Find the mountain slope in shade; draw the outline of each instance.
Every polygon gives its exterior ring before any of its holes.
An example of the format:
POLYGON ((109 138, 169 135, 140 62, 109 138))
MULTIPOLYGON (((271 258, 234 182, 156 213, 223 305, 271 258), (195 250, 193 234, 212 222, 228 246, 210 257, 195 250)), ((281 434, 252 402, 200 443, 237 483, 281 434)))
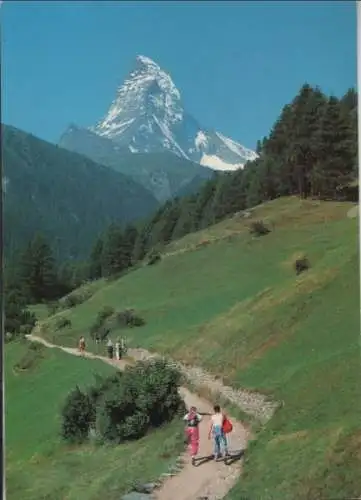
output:
POLYGON ((10 126, 2 125, 3 175, 6 187, 4 199, 4 212, 5 228, 4 239, 7 255, 23 246, 38 231, 44 233, 52 244, 57 256, 63 258, 83 258, 87 255, 96 237, 113 221, 124 223, 145 217, 155 211, 159 205, 150 192, 130 178, 96 163, 85 157, 58 147, 10 126))
MULTIPOLYGON (((209 130, 202 126, 184 109, 180 93, 169 74, 148 57, 138 56, 134 68, 117 91, 116 96, 105 116, 94 126, 87 129, 82 129, 73 125, 63 134, 59 144, 64 147, 87 155, 99 162, 99 155, 103 155, 102 164, 114 164, 114 157, 127 153, 155 153, 170 152, 182 159, 216 170, 235 170, 242 167, 246 162, 257 158, 257 154, 218 132, 209 130)), ((195 176, 202 175, 195 165, 195 176)), ((140 168, 147 170, 147 166, 142 164, 140 168)), ((169 166, 169 172, 173 167, 169 166)))
POLYGON ((162 202, 176 195, 180 190, 188 185, 196 176, 200 181, 200 185, 212 176, 214 171, 184 158, 173 154, 169 151, 144 153, 131 153, 127 147, 120 146, 114 141, 98 135, 90 130, 80 128, 73 125, 63 134, 59 144, 67 149, 89 157, 98 163, 107 166, 132 178, 151 192, 158 201, 162 202))

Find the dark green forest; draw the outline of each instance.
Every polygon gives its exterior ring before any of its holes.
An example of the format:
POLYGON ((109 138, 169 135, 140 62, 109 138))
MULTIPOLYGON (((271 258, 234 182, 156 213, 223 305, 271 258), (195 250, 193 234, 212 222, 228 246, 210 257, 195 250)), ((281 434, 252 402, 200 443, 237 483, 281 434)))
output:
POLYGON ((56 258, 60 260, 67 258, 85 258, 94 239, 109 223, 134 221, 153 212, 159 205, 151 193, 127 176, 98 164, 87 158, 58 147, 12 127, 2 125, 2 151, 3 175, 5 179, 4 212, 5 229, 4 234, 4 245, 7 258, 20 248, 24 247, 37 231, 41 231, 52 245, 56 258))
POLYGON ((284 106, 269 135, 258 142, 257 147, 258 159, 245 165, 244 169, 231 173, 219 174, 209 181, 194 195, 174 199, 167 202, 157 210, 153 217, 145 223, 141 230, 134 250, 136 259, 141 258, 155 246, 163 244, 218 222, 227 216, 281 196, 296 195, 302 198, 312 197, 324 200, 353 196, 356 194, 345 193, 345 188, 358 176, 357 147, 357 92, 351 88, 340 100, 333 96, 328 97, 318 88, 305 84, 291 103, 284 106))
POLYGON ((149 265, 155 263, 158 258, 157 249, 171 241, 220 221, 230 215, 281 196, 294 195, 304 198, 312 197, 323 200, 346 199, 357 200, 357 189, 349 187, 357 177, 358 170, 357 155, 357 92, 352 88, 341 98, 325 95, 319 88, 304 84, 291 103, 285 105, 268 136, 259 141, 257 145, 258 159, 245 165, 244 169, 229 173, 220 173, 200 186, 196 193, 175 198, 166 202, 148 219, 136 221, 136 225, 113 223, 104 226, 88 252, 88 257, 81 262, 56 264, 50 242, 40 236, 35 236, 25 247, 18 260, 7 268, 6 295, 7 307, 12 316, 7 312, 7 331, 15 331, 13 317, 19 318, 24 312, 24 304, 42 301, 49 302, 69 292, 83 282, 103 277, 113 279, 135 266, 146 258, 149 265), (20 303, 17 313, 13 301, 20 303))

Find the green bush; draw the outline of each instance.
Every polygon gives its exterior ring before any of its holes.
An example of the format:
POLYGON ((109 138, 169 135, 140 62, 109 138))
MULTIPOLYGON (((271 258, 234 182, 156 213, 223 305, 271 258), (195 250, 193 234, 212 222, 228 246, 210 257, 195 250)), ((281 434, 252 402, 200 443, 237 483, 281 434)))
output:
POLYGON ((62 425, 61 434, 64 440, 75 443, 82 443, 88 438, 90 427, 94 413, 94 409, 89 397, 87 394, 82 393, 77 386, 68 396, 62 410, 62 425))
POLYGON ((109 317, 114 314, 115 311, 113 307, 109 306, 104 306, 101 311, 98 312, 98 317, 99 321, 103 321, 109 317))
POLYGON ((105 339, 109 332, 109 329, 104 327, 106 320, 114 314, 114 309, 110 306, 104 306, 97 314, 96 318, 90 329, 90 335, 93 340, 97 334, 101 339, 101 340, 105 339))
POLYGON ((116 318, 117 326, 122 328, 131 327, 137 327, 145 325, 145 320, 141 317, 135 313, 136 312, 132 309, 126 309, 126 310, 116 313, 116 318))
POLYGON ((90 336, 94 339, 96 335, 101 340, 105 339, 113 328, 120 328, 139 327, 145 325, 145 320, 141 317, 132 309, 127 309, 116 313, 112 307, 105 306, 98 314, 93 324, 90 329, 90 336))
POLYGON ((164 360, 154 360, 156 361, 139 362, 134 366, 126 368, 119 385, 113 385, 110 390, 106 392, 98 405, 97 418, 97 429, 104 439, 119 442, 132 439, 137 439, 145 435, 147 431, 173 419, 184 408, 184 404, 179 395, 178 390, 181 378, 179 372, 172 368, 164 360))
POLYGON ((60 330, 66 328, 70 328, 72 325, 71 320, 68 318, 64 317, 60 317, 56 319, 55 326, 56 330, 60 330))
POLYGON ((14 365, 15 369, 23 371, 32 369, 43 359, 44 355, 44 346, 35 342, 31 342, 33 343, 28 344, 26 351, 19 361, 14 365))
POLYGON ((298 275, 307 270, 311 267, 309 260, 305 257, 303 257, 296 260, 294 264, 294 268, 297 275, 298 275))
POLYGON ((26 306, 26 300, 21 292, 16 289, 5 290, 4 305, 4 327, 5 331, 13 334, 11 339, 15 339, 19 334, 22 335, 30 333, 36 322, 36 315, 28 310, 26 306))
POLYGON ((67 309, 75 307, 83 302, 81 298, 81 297, 74 293, 67 295, 62 301, 62 305, 67 309))
POLYGON ((255 236, 263 236, 268 234, 269 232, 270 234, 270 229, 265 225, 263 221, 255 221, 251 223, 250 228, 250 233, 255 236))
POLYGON ((23 324, 25 325, 21 325, 19 330, 20 334, 24 336, 30 334, 33 329, 33 325, 29 324, 23 324))
POLYGON ((82 441, 87 437, 91 426, 96 427, 96 434, 105 442, 113 442, 120 443, 124 441, 138 439, 143 436, 151 429, 170 421, 184 409, 184 404, 178 393, 181 377, 179 372, 162 360, 139 362, 135 365, 126 369, 122 374, 117 373, 107 378, 98 377, 95 384, 90 388, 86 394, 81 393, 78 388, 69 395, 62 414, 62 434, 64 439, 82 441))

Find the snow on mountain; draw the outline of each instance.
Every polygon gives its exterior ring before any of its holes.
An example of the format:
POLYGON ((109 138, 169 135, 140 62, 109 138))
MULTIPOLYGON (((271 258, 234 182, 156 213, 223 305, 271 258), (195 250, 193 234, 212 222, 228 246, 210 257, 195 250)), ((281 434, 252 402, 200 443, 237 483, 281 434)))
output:
POLYGON ((89 130, 100 137, 108 139, 119 146, 133 153, 145 153, 169 151, 179 156, 216 170, 235 170, 242 167, 246 162, 257 158, 257 154, 229 138, 200 126, 196 120, 186 112, 183 106, 180 93, 169 74, 150 58, 143 56, 137 56, 135 66, 122 85, 118 88, 116 96, 104 118, 89 130))

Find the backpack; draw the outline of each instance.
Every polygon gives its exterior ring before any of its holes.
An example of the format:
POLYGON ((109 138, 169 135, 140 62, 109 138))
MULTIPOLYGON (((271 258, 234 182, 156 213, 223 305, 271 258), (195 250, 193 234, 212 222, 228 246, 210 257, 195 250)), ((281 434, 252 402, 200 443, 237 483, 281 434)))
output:
POLYGON ((227 417, 225 414, 224 417, 222 427, 224 433, 227 434, 233 431, 233 426, 231 422, 227 417))

